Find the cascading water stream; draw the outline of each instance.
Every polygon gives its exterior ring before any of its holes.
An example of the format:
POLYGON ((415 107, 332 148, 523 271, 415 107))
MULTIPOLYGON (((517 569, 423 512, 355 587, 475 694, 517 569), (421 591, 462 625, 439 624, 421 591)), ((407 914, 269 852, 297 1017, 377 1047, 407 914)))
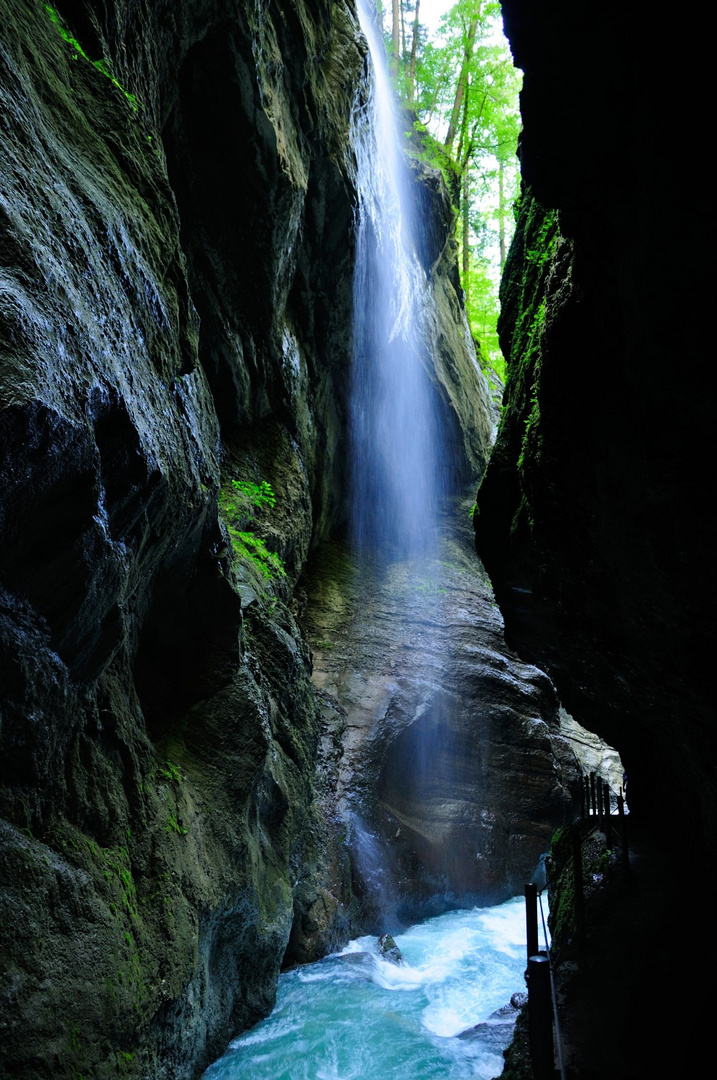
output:
MULTIPOLYGON (((417 179, 412 176, 402 144, 406 142, 373 0, 357 0, 357 13, 369 48, 365 88, 352 117, 352 145, 356 156, 358 198, 353 296, 353 358, 350 391, 351 541, 365 589, 374 591, 390 565, 396 570, 392 601, 410 624, 409 614, 423 598, 418 590, 436 577, 441 536, 438 528, 447 495, 456 491, 453 453, 444 432, 443 401, 429 345, 429 324, 436 303, 419 253, 417 179)), ((367 827, 363 806, 354 805, 349 820, 353 859, 378 921, 387 929, 397 926, 386 853, 381 838, 367 827)), ((437 714, 421 728, 420 756, 438 758, 435 741, 442 729, 437 714)))
POLYGON ((422 323, 429 297, 426 276, 416 251, 414 214, 407 167, 401 148, 402 135, 378 25, 367 0, 358 0, 358 15, 368 43, 372 67, 368 96, 353 116, 353 140, 357 161, 358 212, 354 288, 354 356, 351 389, 350 449, 352 466, 351 531, 355 548, 361 553, 386 552, 412 557, 430 550, 446 466, 442 458, 436 391, 427 372, 422 323))
POLYGON ((521 897, 492 908, 449 912, 418 925, 395 937, 404 959, 397 965, 380 956, 375 938, 361 938, 350 943, 342 952, 281 975, 276 1007, 267 1019, 234 1041, 224 1056, 206 1071, 207 1080, 404 1080, 490 1080, 503 1070, 502 1052, 510 1040, 517 1010, 509 1004, 512 994, 524 990, 525 946, 525 911, 521 897))

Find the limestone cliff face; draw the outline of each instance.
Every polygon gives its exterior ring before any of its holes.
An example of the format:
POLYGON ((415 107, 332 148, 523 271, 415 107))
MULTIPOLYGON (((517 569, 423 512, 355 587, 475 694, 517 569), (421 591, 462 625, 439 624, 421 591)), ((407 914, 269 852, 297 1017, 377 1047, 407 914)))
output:
POLYGON ((416 920, 454 906, 501 901, 520 892, 534 872, 540 853, 548 849, 553 829, 570 818, 576 770, 573 756, 559 734, 558 701, 553 685, 541 670, 523 663, 505 646, 502 621, 486 576, 471 556, 469 504, 465 500, 445 526, 442 544, 432 559, 357 566, 347 551, 334 544, 317 550, 304 581, 309 598, 302 618, 315 660, 313 678, 322 696, 328 725, 340 729, 343 752, 339 765, 338 804, 350 836, 363 917, 376 929, 416 920))
MULTIPOLYGON (((7 0, 1 32, 0 295, 0 459, 1 907, 0 1072, 16 1079, 72 1075, 190 1077, 271 1006, 280 964, 319 957, 350 927, 348 862, 333 808, 341 743, 325 722, 311 680, 311 656, 288 605, 311 544, 327 536, 345 515, 344 415, 351 332, 354 171, 348 128, 365 70, 365 52, 350 3, 248 3, 231 0, 60 0, 53 9, 36 0, 7 0), (257 495, 270 484, 272 508, 257 495)), ((462 333, 455 282, 442 286, 448 220, 427 228, 426 266, 444 297, 433 324, 437 384, 464 468, 475 472, 486 458, 488 426, 480 402, 461 385, 460 367, 474 363, 462 333)), ((439 219, 446 197, 426 187, 425 204, 439 219)))
POLYGON ((320 955, 346 928, 344 854, 319 806, 331 783, 331 768, 317 763, 319 728, 308 651, 285 604, 308 551, 315 499, 319 532, 338 515, 342 394, 332 386, 346 371, 352 201, 347 126, 363 63, 352 12, 343 5, 247 5, 235 3, 62 3, 57 16, 39 2, 4 4, 0 63, 3 147, 0 190, 1 443, 1 573, 2 1041, 0 1072, 17 1078, 86 1075, 190 1076, 269 1008, 297 909, 307 930, 295 935, 294 956, 320 955), (278 506, 260 536, 285 567, 263 586, 268 560, 256 557, 238 578, 218 515, 219 493, 238 475, 246 484, 272 483, 278 506))
POLYGON ((455 215, 447 188, 439 172, 411 154, 407 160, 415 182, 416 228, 419 255, 428 279, 432 304, 425 314, 425 351, 432 364, 431 376, 443 406, 442 427, 449 446, 444 449, 455 463, 460 480, 470 480, 484 473, 494 438, 490 392, 487 381, 480 372, 463 305, 462 289, 459 281, 455 235, 455 215))
MULTIPOLYGON (((356 759, 348 755, 334 705, 316 692, 310 650, 295 618, 306 613, 300 581, 309 554, 345 517, 345 398, 350 351, 355 167, 348 135, 367 60, 351 3, 220 0, 61 0, 54 9, 37 0, 6 0, 0 32, 0 350, 0 950, 0 1072, 19 1080, 77 1075, 189 1078, 272 1005, 280 965, 319 957, 354 926, 345 835, 335 812, 356 759)), ((504 838, 515 854, 456 887, 501 894, 544 842, 545 823, 526 840, 528 818, 563 814, 568 799, 547 750, 546 727, 557 706, 549 680, 515 658, 490 657, 487 643, 474 687, 497 691, 489 721, 476 737, 465 709, 456 726, 493 801, 499 774, 511 775, 512 732, 518 731, 545 781, 519 804, 488 809, 469 839, 486 864, 504 838)), ((489 404, 466 333, 453 260, 449 206, 436 174, 415 164, 417 195, 423 209, 422 257, 437 300, 428 322, 433 379, 462 475, 478 475, 489 451, 489 404)), ((416 835, 461 825, 476 812, 466 776, 457 815, 427 815, 400 762, 414 753, 410 692, 405 717, 368 747, 382 812, 405 823, 425 814, 416 835)), ((488 642, 499 648, 499 624, 479 588, 461 615, 465 649, 444 690, 457 700, 474 651, 469 622, 485 608, 488 642)), ((460 603, 460 565, 450 593, 460 603)))

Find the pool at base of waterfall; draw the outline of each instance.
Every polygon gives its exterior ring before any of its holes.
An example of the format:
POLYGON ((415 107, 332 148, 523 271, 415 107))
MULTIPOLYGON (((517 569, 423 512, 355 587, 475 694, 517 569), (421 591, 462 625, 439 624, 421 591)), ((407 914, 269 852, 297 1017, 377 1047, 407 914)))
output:
POLYGON ((423 922, 393 936, 403 958, 399 964, 383 958, 376 937, 360 937, 318 963, 293 969, 280 977, 276 1005, 268 1018, 232 1042, 225 1055, 206 1071, 205 1080, 406 1080, 477 1080, 491 1080, 503 1071, 503 1049, 509 1044, 518 1010, 509 1005, 512 994, 525 991, 526 946, 525 903, 521 896, 497 906, 450 912, 423 922))

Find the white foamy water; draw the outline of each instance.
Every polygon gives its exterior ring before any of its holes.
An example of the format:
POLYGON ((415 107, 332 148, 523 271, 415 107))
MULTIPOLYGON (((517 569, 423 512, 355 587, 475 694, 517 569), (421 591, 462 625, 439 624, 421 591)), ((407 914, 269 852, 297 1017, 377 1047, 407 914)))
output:
POLYGON ((375 937, 356 938, 341 953, 281 975, 275 1009, 266 1020, 234 1041, 227 1053, 205 1073, 207 1080, 466 1080, 490 1080, 503 1070, 502 1051, 511 1038, 514 1015, 494 1017, 516 991, 525 991, 525 904, 520 896, 497 907, 450 912, 417 925, 394 937, 405 958, 399 967, 380 958, 375 937), (478 1025, 485 1025, 469 1039, 462 1034, 478 1025))

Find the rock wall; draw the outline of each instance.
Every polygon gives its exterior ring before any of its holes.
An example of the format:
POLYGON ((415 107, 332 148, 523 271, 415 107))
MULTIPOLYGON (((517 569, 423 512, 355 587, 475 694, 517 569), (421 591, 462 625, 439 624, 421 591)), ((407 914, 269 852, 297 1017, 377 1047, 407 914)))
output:
POLYGON ((493 458, 478 494, 477 543, 505 617, 507 638, 521 656, 549 672, 569 713, 618 749, 629 776, 630 836, 641 889, 588 926, 587 955, 572 992, 585 1003, 592 981, 609 989, 593 1008, 581 1075, 644 1076, 698 1069, 701 1037, 657 1039, 707 990, 715 949, 693 954, 670 935, 692 921, 695 892, 713 882, 716 813, 714 700, 711 657, 714 600, 714 517, 707 494, 713 484, 711 340, 709 288, 713 210, 701 147, 706 123, 708 62, 690 15, 674 24, 656 18, 648 5, 533 4, 522 0, 503 0, 504 19, 516 61, 523 70, 521 159, 524 184, 516 237, 503 282, 501 340, 510 365, 503 418, 493 458), (664 93, 665 62, 678 54, 690 57, 690 103, 664 93), (650 892, 670 898, 647 925, 639 905, 652 906, 650 892), (629 1002, 618 1003, 610 990, 618 978, 629 988, 629 1002), (628 947, 611 947, 611 916, 628 947), (688 164, 674 144, 679 129, 681 146, 696 149, 688 164), (618 1050, 611 1062, 600 1046, 618 1050))
POLYGON ((319 547, 302 582, 309 596, 302 617, 314 660, 313 679, 323 698, 327 723, 340 731, 343 751, 339 764, 338 807, 346 822, 363 920, 378 933, 453 907, 499 902, 519 893, 533 876, 540 854, 549 848, 552 831, 571 817, 577 772, 574 755, 560 735, 557 695, 543 671, 523 663, 505 646, 502 621, 486 576, 471 554, 469 501, 462 500, 444 522, 442 543, 433 558, 358 565, 348 550, 335 543, 319 547))
MULTIPOLYGON (((340 525, 345 511, 344 414, 350 344, 354 193, 349 127, 367 63, 351 3, 190 0, 6 0, 1 31, 0 280, 0 740, 0 1072, 17 1080, 84 1075, 189 1078, 221 1052, 230 1036, 259 1019, 271 1007, 280 965, 317 958, 353 926, 345 837, 334 812, 341 745, 311 682, 311 655, 289 605, 310 549, 340 525)), ((473 364, 451 262, 448 204, 433 175, 418 169, 423 202, 439 223, 425 231, 425 264, 443 298, 432 324, 437 385, 466 475, 486 460, 490 424, 479 395, 466 393, 460 370, 473 364)))
MULTIPOLYGON (((419 904, 438 887, 494 897, 515 886, 570 802, 549 750, 558 704, 548 678, 503 650, 499 620, 461 553, 446 578, 461 634, 456 662, 432 652, 430 680, 414 647, 386 716, 357 753, 322 682, 321 643, 316 678, 298 616, 308 625, 306 559, 340 528, 345 518, 345 397, 351 346, 354 166, 349 139, 351 112, 363 93, 367 59, 351 3, 322 0, 57 0, 6 0, 0 40, 0 349, 0 835, 0 1072, 19 1080, 80 1075, 191 1078, 272 1005, 280 965, 315 959, 356 927, 345 827, 339 813, 369 776, 379 786, 369 802, 386 835, 396 821, 410 839, 397 850, 405 900, 419 904), (460 798, 408 788, 406 762, 416 761, 418 731, 447 728, 441 703, 450 705, 453 743, 436 753, 446 782, 465 748, 484 789, 460 773, 460 798), (466 833, 449 866, 438 857, 442 837, 466 833), (515 741, 534 774, 529 785, 515 768, 515 741), (460 700, 467 682, 482 723, 460 700), (474 637, 473 620, 483 618, 485 638, 474 637)), ((478 475, 489 453, 490 405, 466 331, 455 270, 451 208, 436 173, 413 163, 424 223, 421 256, 437 300, 428 320, 434 383, 461 477, 478 475)), ((390 699, 384 664, 363 669, 390 699)), ((406 629, 420 634, 424 616, 419 602, 406 629)), ((453 619, 444 602, 436 639, 453 619)), ((371 618, 354 632, 372 638, 371 618)))
POLYGON ((315 520, 319 535, 340 513, 342 379, 346 370, 351 269, 352 188, 347 122, 364 64, 353 15, 345 5, 247 5, 239 3, 61 3, 55 13, 40 3, 11 0, 4 5, 0 69, 3 147, 0 190, 1 439, 1 631, 2 982, 0 1072, 12 1077, 115 1076, 189 1077, 223 1050, 229 1037, 268 1011, 294 923, 291 957, 315 958, 348 931, 347 868, 341 840, 322 806, 332 786, 331 767, 317 756, 320 731, 309 654, 286 603, 305 559, 315 520), (256 488, 269 481, 278 504, 260 538, 284 563, 267 582, 268 555, 235 563, 217 510, 235 477, 256 488))
MULTIPOLYGON (((503 284, 502 343, 511 363, 505 413, 494 458, 482 485, 476 522, 478 544, 505 614, 508 638, 521 653, 551 672, 567 709, 619 749, 630 777, 631 806, 650 818, 668 797, 676 823, 699 820, 708 837, 715 830, 714 716, 708 656, 714 595, 713 525, 706 499, 713 467, 708 398, 698 388, 708 385, 708 251, 703 232, 710 206, 699 160, 690 171, 667 149, 678 106, 660 93, 667 33, 640 3, 616 24, 610 7, 598 16, 585 5, 555 4, 549 13, 517 0, 505 0, 505 22, 517 63, 525 70, 521 154, 524 182, 517 236, 503 284)), ((703 74, 695 54, 695 108, 679 119, 689 141, 701 128, 703 74)))

